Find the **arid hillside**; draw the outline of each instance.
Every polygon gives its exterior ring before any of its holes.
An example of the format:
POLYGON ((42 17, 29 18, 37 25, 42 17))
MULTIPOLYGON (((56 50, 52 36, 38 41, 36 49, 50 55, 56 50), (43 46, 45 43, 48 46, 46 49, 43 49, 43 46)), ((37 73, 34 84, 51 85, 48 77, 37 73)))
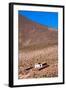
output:
POLYGON ((18 71, 19 69, 18 74, 19 76, 18 77, 19 79, 30 78, 35 78, 50 77, 57 77, 58 75, 58 31, 53 29, 54 28, 49 28, 46 26, 44 26, 32 21, 24 16, 19 15, 18 17, 19 23, 19 32, 18 36, 19 35, 18 39, 19 51, 18 49, 19 53, 19 57, 18 62, 19 60, 18 71), (36 63, 40 63, 42 64, 47 63, 47 67, 45 69, 45 67, 39 70, 34 68, 35 64, 36 63))
POLYGON ((19 48, 20 50, 24 48, 24 49, 28 48, 30 51, 30 46, 31 46, 33 50, 33 46, 35 51, 36 48, 42 48, 40 47, 44 48, 42 47, 55 44, 57 44, 58 40, 57 42, 58 38, 57 40, 58 36, 58 32, 54 30, 47 28, 49 27, 43 26, 32 21, 23 16, 20 16, 19 14, 19 48), (38 43, 38 47, 37 45, 38 43))

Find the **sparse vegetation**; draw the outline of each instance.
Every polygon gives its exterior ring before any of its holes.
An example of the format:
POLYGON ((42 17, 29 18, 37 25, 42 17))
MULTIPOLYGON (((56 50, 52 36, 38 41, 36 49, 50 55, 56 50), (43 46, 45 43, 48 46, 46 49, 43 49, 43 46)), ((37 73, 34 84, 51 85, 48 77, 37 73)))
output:
MULTIPOLYGON (((24 72, 25 72, 25 67, 26 68, 33 66, 34 68, 35 63, 43 63, 45 62, 50 66, 46 68, 41 70, 40 71, 33 68, 34 69, 29 70, 29 72, 26 74, 30 73, 29 74, 30 77, 26 77, 29 78, 34 78, 47 77, 57 77, 58 75, 58 58, 57 54, 58 56, 57 51, 58 53, 57 49, 57 45, 52 46, 54 47, 43 48, 45 49, 33 51, 25 53, 26 52, 22 52, 21 56, 21 60, 19 62, 19 68, 21 66, 23 68, 24 72)), ((26 73, 24 75, 25 77, 26 73)), ((23 75, 23 73, 21 74, 23 75)))

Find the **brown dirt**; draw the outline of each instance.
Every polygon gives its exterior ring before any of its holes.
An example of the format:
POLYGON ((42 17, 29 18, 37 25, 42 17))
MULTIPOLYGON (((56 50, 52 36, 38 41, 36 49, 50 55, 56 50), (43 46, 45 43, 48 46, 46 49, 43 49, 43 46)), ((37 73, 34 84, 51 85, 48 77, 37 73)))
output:
POLYGON ((19 79, 30 78, 35 78, 50 77, 57 77, 58 75, 58 50, 57 52, 58 48, 57 50, 57 45, 53 45, 52 47, 42 48, 44 49, 39 50, 24 52, 24 51, 19 53, 19 74, 18 72, 19 76, 19 79), (48 67, 43 69, 39 71, 39 70, 34 68, 34 64, 37 63, 45 63, 46 62, 49 66, 48 67), (33 68, 27 71, 25 69, 29 67, 32 67, 33 65, 33 68))

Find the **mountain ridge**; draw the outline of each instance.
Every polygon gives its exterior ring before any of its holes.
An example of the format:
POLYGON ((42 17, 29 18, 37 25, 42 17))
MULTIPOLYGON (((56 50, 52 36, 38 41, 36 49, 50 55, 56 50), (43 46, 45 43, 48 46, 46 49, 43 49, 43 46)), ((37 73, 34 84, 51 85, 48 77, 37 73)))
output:
POLYGON ((18 17, 19 25, 19 48, 21 49, 25 48, 34 47, 34 48, 39 46, 39 48, 45 46, 49 44, 52 45, 50 44, 54 45, 52 44, 57 44, 58 42, 58 32, 52 29, 45 26, 43 26, 39 24, 37 24, 37 23, 30 20, 23 16, 19 15, 18 17))

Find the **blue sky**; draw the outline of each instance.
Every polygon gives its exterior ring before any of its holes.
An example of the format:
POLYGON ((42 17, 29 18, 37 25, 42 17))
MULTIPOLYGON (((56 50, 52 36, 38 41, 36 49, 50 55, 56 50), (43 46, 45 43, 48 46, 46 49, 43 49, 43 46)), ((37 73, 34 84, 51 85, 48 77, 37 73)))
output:
POLYGON ((33 11, 18 11, 18 14, 22 15, 33 21, 45 26, 48 26, 50 28, 58 29, 58 13, 56 12, 47 12, 33 11))

